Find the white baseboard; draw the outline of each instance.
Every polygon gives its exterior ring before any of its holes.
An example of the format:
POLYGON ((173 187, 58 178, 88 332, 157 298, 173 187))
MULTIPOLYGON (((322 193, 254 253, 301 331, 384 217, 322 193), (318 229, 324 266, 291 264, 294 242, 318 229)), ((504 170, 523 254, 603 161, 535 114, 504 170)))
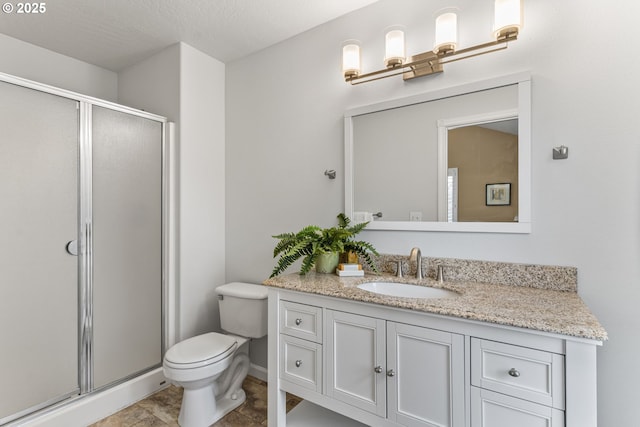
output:
POLYGON ((55 427, 86 426, 106 417, 154 393, 168 385, 161 367, 126 382, 90 396, 80 398, 75 401, 26 420, 21 420, 19 426, 24 427, 55 427))
POLYGON ((249 375, 250 375, 265 382, 267 382, 267 369, 258 365, 252 364, 250 366, 249 375))

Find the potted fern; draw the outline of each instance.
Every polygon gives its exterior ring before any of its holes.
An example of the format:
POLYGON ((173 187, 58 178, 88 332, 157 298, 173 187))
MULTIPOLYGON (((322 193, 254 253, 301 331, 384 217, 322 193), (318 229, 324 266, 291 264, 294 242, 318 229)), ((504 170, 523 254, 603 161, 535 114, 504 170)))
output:
POLYGON ((365 241, 357 241, 353 238, 367 226, 368 222, 350 225, 350 219, 341 212, 338 216, 338 227, 324 228, 312 225, 305 227, 297 233, 285 233, 271 236, 279 240, 274 249, 274 258, 281 255, 270 277, 275 277, 283 272, 298 259, 302 258, 301 275, 307 274, 314 265, 317 272, 326 273, 333 273, 338 264, 340 254, 349 252, 357 254, 372 270, 377 271, 377 268, 370 254, 378 255, 376 249, 369 243, 365 241))

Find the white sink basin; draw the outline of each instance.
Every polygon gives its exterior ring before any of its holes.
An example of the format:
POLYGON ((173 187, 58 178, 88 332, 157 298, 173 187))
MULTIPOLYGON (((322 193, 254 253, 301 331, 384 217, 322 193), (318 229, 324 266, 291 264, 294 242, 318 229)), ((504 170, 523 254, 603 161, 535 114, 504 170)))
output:
POLYGON ((397 297, 418 298, 438 298, 457 297, 460 295, 455 292, 443 289, 402 283, 388 282, 369 282, 358 285, 358 288, 369 292, 397 297))

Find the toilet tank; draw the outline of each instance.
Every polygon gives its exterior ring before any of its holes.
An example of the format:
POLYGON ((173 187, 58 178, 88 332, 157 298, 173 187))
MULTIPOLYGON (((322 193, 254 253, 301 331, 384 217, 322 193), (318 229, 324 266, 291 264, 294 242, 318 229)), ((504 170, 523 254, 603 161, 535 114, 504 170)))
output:
POLYGON ((261 285, 238 282, 234 282, 220 286, 215 289, 219 296, 219 304, 221 324, 221 328, 226 332, 248 338, 259 338, 267 335, 268 321, 267 287, 261 285))

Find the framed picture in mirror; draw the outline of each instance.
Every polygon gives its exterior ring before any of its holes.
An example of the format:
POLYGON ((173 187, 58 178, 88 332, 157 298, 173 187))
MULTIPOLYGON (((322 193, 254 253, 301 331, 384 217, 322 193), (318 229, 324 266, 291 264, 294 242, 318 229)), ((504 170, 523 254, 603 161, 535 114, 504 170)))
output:
POLYGON ((511 183, 495 183, 493 184, 486 184, 486 206, 507 206, 511 204, 511 183))

